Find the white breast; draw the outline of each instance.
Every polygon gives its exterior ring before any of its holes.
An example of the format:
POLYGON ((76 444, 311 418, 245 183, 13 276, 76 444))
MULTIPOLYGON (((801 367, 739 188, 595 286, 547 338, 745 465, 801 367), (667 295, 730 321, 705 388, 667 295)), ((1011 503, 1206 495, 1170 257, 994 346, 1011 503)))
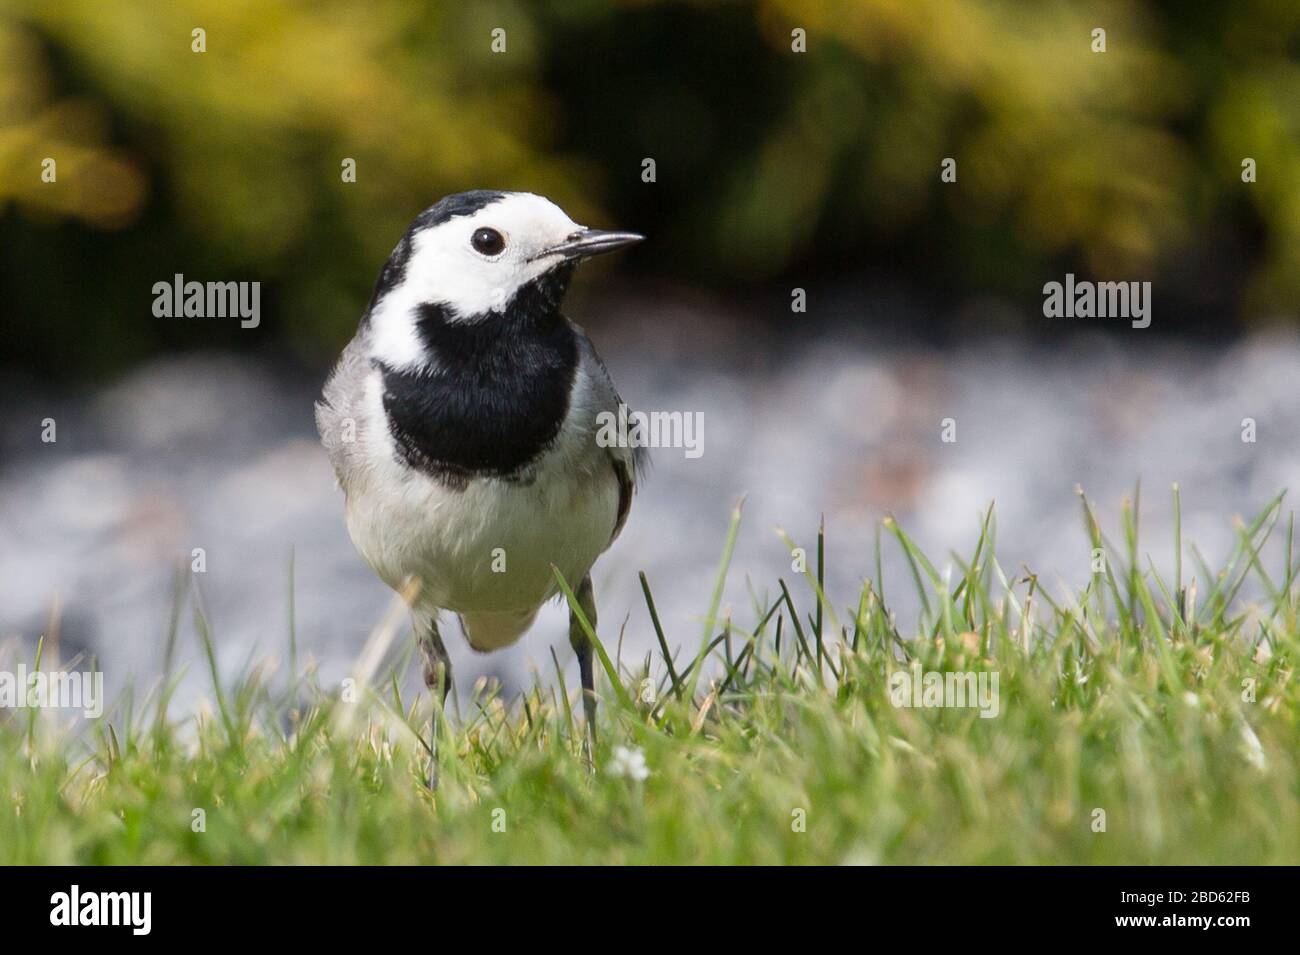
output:
POLYGON ((556 592, 551 564, 555 564, 574 588, 609 544, 617 517, 619 489, 607 452, 595 444, 595 412, 586 382, 579 378, 568 415, 555 444, 531 468, 524 480, 474 479, 459 491, 399 463, 393 453, 391 436, 383 422, 382 381, 376 372, 366 381, 365 416, 375 425, 362 429, 358 440, 367 442, 358 456, 367 463, 347 483, 347 525, 355 546, 381 578, 397 590, 411 577, 420 584, 419 606, 425 611, 440 608, 460 613, 524 612, 533 610, 556 592))

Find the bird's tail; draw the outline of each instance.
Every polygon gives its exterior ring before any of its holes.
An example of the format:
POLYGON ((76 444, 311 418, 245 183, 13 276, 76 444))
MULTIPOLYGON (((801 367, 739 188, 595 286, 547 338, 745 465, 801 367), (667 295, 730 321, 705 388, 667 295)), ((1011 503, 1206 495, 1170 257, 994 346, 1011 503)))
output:
POLYGON ((534 609, 528 611, 492 613, 469 613, 460 615, 461 626, 470 645, 475 651, 486 652, 508 646, 516 642, 532 624, 539 610, 534 609))

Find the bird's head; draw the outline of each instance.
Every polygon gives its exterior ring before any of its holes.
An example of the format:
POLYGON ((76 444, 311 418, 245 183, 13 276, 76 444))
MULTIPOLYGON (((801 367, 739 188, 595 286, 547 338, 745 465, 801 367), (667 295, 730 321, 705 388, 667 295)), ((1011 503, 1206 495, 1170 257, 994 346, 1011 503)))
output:
POLYGON ((440 200, 417 217, 380 273, 369 310, 375 355, 394 368, 421 365, 425 354, 419 325, 433 314, 440 323, 475 323, 525 319, 534 311, 540 316, 557 311, 577 261, 626 246, 644 238, 636 233, 589 229, 572 221, 557 205, 540 195, 480 190, 452 195, 440 200))

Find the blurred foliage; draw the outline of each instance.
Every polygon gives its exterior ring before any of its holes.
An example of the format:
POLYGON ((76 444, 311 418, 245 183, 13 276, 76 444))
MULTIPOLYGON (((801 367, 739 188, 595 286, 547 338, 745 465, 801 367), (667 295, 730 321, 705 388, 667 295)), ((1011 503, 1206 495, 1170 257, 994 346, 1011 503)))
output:
POLYGON ((1231 325, 1294 315, 1300 276, 1300 6, 1289 0, 1250 0, 1220 7, 1172 2, 1024 3, 994 0, 766 0, 754 2, 335 2, 0 0, 0 288, 9 313, 6 358, 42 370, 109 371, 156 348, 241 340, 229 327, 153 320, 151 284, 181 271, 191 278, 263 281, 264 332, 318 357, 335 348, 352 330, 380 264, 412 216, 444 193, 483 186, 547 193, 581 221, 638 228, 653 238, 625 267, 722 291, 886 273, 955 300, 1006 295, 1036 311, 1041 284, 1068 269, 1105 279, 1156 279, 1164 304, 1193 323, 1231 325), (958 183, 940 183, 940 160, 958 159, 958 183), (658 182, 641 182, 642 158, 656 159, 658 182), (1257 160, 1258 182, 1242 183, 1241 160, 1257 160), (1091 51, 1093 28, 1107 29, 1107 53, 1091 51), (57 159, 58 182, 41 182, 44 158, 57 159), (793 28, 807 30, 807 53, 791 51, 793 28), (357 160, 356 183, 341 181, 343 158, 357 160), (194 28, 206 30, 206 53, 190 49, 194 28), (491 51, 494 28, 506 29, 506 52, 491 51))

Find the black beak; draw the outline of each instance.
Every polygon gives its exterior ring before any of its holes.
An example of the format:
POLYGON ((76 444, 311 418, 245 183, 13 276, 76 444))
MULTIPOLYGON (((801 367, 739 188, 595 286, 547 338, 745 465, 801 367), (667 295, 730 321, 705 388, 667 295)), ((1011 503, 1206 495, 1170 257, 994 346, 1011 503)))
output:
POLYGON ((574 261, 616 250, 641 241, 646 237, 632 232, 583 229, 571 235, 563 242, 544 250, 532 258, 538 259, 554 255, 561 256, 564 261, 574 261))

